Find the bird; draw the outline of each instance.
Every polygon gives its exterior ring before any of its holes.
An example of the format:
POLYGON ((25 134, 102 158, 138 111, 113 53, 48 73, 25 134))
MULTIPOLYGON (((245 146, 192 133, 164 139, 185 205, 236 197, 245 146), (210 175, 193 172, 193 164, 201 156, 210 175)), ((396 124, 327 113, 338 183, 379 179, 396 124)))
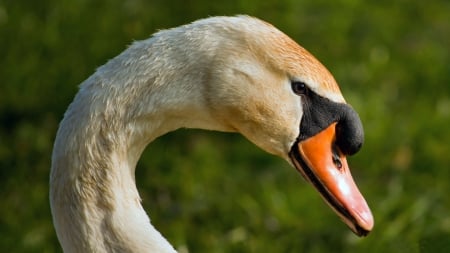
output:
POLYGON ((364 141, 364 132, 360 117, 345 100, 334 77, 313 55, 272 24, 252 16, 237 15, 207 17, 174 28, 157 31, 147 39, 134 42, 117 56, 109 60, 81 83, 78 91, 65 113, 57 131, 53 149, 49 183, 49 199, 55 232, 64 252, 177 252, 174 248, 151 223, 150 219, 143 207, 136 185, 135 172, 136 165, 145 147, 157 137, 180 128, 192 128, 239 133, 261 149, 284 159, 316 189, 324 200, 356 235, 365 236, 373 229, 374 219, 366 201, 353 180, 346 158, 359 151, 364 141))

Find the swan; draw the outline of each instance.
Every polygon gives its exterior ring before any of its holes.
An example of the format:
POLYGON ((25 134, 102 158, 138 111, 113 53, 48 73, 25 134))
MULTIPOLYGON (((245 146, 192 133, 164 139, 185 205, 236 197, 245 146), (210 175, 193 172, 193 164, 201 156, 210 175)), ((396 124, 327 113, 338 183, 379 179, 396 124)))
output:
POLYGON ((269 23, 250 16, 208 17, 176 28, 159 31, 148 39, 135 42, 119 55, 97 69, 95 73, 82 83, 78 92, 64 115, 55 138, 50 175, 50 202, 53 221, 59 242, 65 252, 176 252, 166 239, 154 228, 142 206, 135 182, 135 166, 145 147, 157 137, 180 128, 197 128, 228 132, 238 132, 262 149, 284 159, 300 172, 303 177, 315 187, 326 202, 355 234, 365 237, 373 227, 373 217, 365 200, 352 179, 346 157, 359 151, 364 139, 363 127, 357 113, 345 101, 335 80, 328 70, 307 51, 269 23))

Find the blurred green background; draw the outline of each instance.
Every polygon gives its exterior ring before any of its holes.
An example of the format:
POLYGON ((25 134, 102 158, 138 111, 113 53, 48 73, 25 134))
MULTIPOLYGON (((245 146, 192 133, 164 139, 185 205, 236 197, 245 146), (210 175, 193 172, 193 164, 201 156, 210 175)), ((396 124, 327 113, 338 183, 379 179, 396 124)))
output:
POLYGON ((425 1, 387 0, 376 1, 340 0, 333 1, 317 0, 233 0, 227 1, 193 0, 186 1, 160 0, 145 1, 141 0, 44 0, 40 1, 2 0, 0 4, 0 203, 0 252, 61 252, 52 224, 48 198, 48 178, 52 146, 58 123, 77 90, 77 86, 100 66, 123 50, 133 41, 147 38, 155 31, 180 25, 197 19, 215 15, 249 14, 270 22, 309 50, 330 69, 339 83, 346 99, 359 112, 366 130, 366 141, 362 150, 349 161, 354 177, 372 209, 376 222, 373 232, 366 238, 356 238, 323 202, 314 189, 293 169, 285 162, 260 150, 239 135, 192 130, 180 130, 162 137, 149 146, 138 164, 137 179, 143 203, 155 225, 181 253, 196 252, 450 252, 450 0, 425 1))

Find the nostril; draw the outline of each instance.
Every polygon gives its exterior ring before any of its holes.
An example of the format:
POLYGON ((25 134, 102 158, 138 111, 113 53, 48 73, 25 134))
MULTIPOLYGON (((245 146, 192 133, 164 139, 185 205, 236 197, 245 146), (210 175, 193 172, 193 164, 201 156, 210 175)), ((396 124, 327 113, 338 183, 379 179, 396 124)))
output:
POLYGON ((341 170, 342 168, 342 163, 337 150, 337 146, 336 148, 333 144, 332 155, 332 160, 333 162, 337 168, 337 169, 341 170))

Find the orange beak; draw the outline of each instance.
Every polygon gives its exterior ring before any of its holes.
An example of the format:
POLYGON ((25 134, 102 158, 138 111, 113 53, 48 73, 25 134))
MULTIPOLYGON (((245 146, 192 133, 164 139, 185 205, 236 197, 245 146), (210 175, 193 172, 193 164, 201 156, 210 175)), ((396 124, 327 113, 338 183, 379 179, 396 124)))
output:
POLYGON ((353 179, 348 166, 346 158, 335 144, 336 136, 336 123, 333 123, 327 128, 315 135, 305 140, 295 143, 290 154, 295 166, 307 180, 313 184, 326 202, 340 217, 350 228, 353 232, 359 236, 365 236, 372 230, 374 222, 372 214, 364 198, 358 189, 353 179))

